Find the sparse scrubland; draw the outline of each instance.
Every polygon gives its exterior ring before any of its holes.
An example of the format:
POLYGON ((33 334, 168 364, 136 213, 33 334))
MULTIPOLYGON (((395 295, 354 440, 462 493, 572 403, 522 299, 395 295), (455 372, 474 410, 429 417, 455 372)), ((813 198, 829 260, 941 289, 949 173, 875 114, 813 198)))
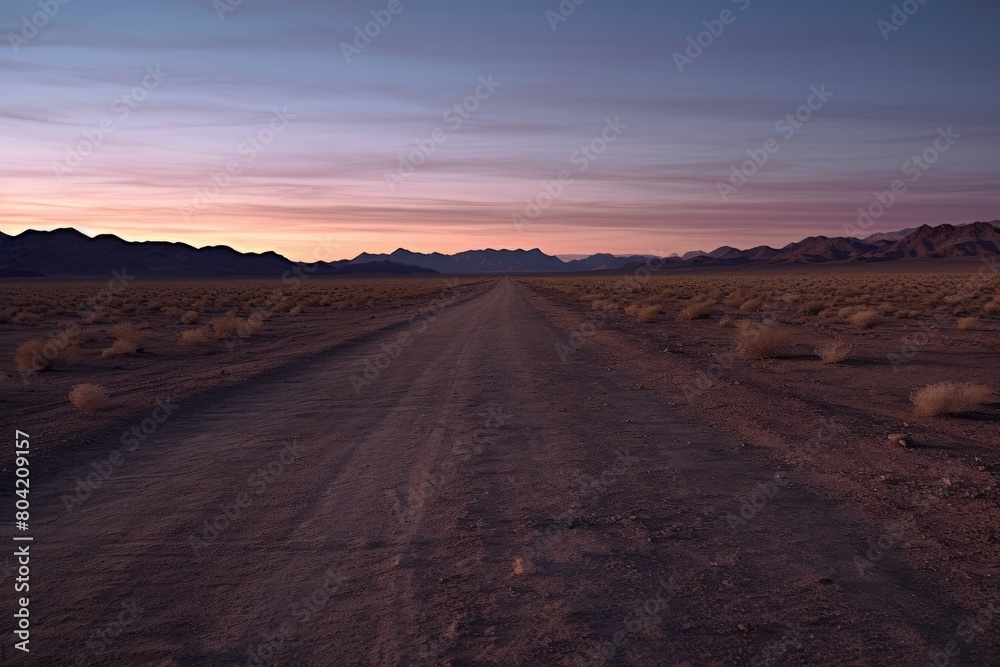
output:
POLYGON ((968 493, 986 503, 1000 503, 996 474, 1000 469, 1000 374, 1000 276, 995 273, 954 273, 792 272, 763 274, 710 273, 678 275, 647 275, 522 278, 540 307, 577 311, 576 343, 567 342, 567 350, 590 345, 599 350, 610 344, 602 335, 621 337, 621 362, 634 364, 645 388, 660 387, 679 406, 756 446, 771 451, 780 467, 783 460, 803 460, 794 450, 822 435, 822 450, 831 452, 820 468, 841 473, 824 479, 833 494, 869 494, 873 483, 891 496, 898 489, 886 488, 890 478, 910 480, 899 491, 932 488, 943 479, 963 478, 968 493), (829 439, 830 429, 840 429, 844 435, 829 439), (916 446, 908 450, 898 446, 899 440, 916 446))
MULTIPOLYGON (((748 475, 746 495, 718 502, 716 519, 724 516, 735 536, 755 541, 772 511, 796 505, 815 493, 868 525, 849 538, 858 546, 828 583, 902 567, 941 585, 959 600, 977 600, 971 607, 981 607, 998 562, 997 522, 1000 505, 1000 309, 1000 275, 995 272, 878 274, 870 267, 856 271, 712 272, 649 276, 641 271, 612 276, 521 278, 531 301, 569 332, 557 352, 570 361, 600 358, 600 366, 631 375, 632 396, 654 391, 675 411, 705 425, 706 432, 725 435, 731 445, 717 450, 720 463, 735 458, 749 468, 757 465, 774 472, 773 499, 759 480, 748 475), (599 311, 581 305, 581 294, 601 305, 599 311), (655 318, 643 317, 655 307, 655 318)), ((796 539, 818 529, 809 520, 795 530, 796 539)))
MULTIPOLYGON (((491 284, 488 278, 436 278, 312 279, 294 283, 272 280, 135 281, 109 290, 107 282, 5 282, 0 298, 0 372, 31 385, 35 403, 51 392, 84 412, 104 411, 110 405, 99 382, 128 397, 120 403, 139 406, 151 399, 142 395, 156 389, 180 394, 199 390, 209 376, 216 380, 244 366, 247 373, 306 354, 336 341, 399 319, 418 318, 491 284), (141 383, 146 392, 123 391, 141 383), (177 383, 190 385, 185 390, 172 387, 177 383)), ((5 387, 13 391, 17 384, 7 381, 5 387)))
MULTIPOLYGON (((818 373, 817 364, 851 368, 852 380, 880 384, 901 415, 908 410, 908 395, 925 384, 925 374, 941 382, 966 380, 970 372, 990 384, 1000 341, 1000 279, 994 274, 951 274, 801 273, 738 275, 722 273, 695 275, 645 275, 531 278, 522 281, 543 295, 589 304, 590 310, 600 312, 601 322, 683 349, 686 357, 710 365, 714 356, 731 352, 747 362, 747 371, 762 368, 799 375, 818 373)), ((837 374, 825 377, 848 380, 837 374)))

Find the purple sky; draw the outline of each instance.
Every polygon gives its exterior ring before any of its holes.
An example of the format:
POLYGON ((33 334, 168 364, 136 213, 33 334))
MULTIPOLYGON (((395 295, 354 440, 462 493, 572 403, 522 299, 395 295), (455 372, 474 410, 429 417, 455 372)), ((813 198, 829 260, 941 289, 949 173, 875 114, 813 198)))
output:
POLYGON ((893 3, 736 0, 616 3, 588 0, 564 17, 558 0, 493 2, 385 1, 146 0, 141 3, 71 0, 46 17, 37 1, 7 0, 0 15, 5 42, 0 49, 0 130, 8 158, 0 182, 0 230, 67 226, 131 238, 227 244, 242 250, 274 249, 296 259, 331 259, 396 249, 451 252, 479 247, 539 247, 548 253, 665 253, 728 246, 779 245, 813 234, 841 235, 885 191, 898 179, 906 189, 861 234, 926 224, 1000 218, 1000 53, 993 35, 1000 13, 997 3, 933 0, 900 4, 917 11, 893 16, 893 3))

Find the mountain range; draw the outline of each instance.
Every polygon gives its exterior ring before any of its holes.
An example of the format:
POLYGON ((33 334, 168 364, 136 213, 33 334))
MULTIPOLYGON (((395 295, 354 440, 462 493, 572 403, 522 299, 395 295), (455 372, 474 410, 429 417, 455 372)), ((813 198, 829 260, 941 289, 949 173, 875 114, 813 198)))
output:
MULTIPOLYGON (((248 277, 281 276, 298 264, 275 252, 241 253, 227 246, 196 247, 183 243, 150 241, 130 242, 108 233, 90 237, 70 227, 51 231, 28 230, 14 236, 0 232, 0 277, 70 277, 103 276, 113 269, 127 268, 129 273, 141 277, 248 277)), ((761 245, 743 250, 726 245, 710 252, 696 251, 664 258, 665 267, 739 266, 777 264, 812 264, 838 262, 881 262, 991 256, 1000 255, 1000 221, 955 225, 945 224, 878 233, 865 238, 813 236, 777 249, 761 245)), ((400 249, 388 254, 363 253, 352 259, 317 263, 311 276, 471 274, 583 272, 629 268, 646 262, 647 256, 619 256, 603 253, 568 261, 534 250, 471 250, 455 254, 421 253, 400 249)))

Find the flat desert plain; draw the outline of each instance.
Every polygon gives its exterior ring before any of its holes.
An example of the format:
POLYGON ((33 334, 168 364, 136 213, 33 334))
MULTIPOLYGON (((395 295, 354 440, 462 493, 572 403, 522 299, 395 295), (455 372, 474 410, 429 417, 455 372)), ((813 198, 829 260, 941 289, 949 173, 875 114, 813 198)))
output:
MULTIPOLYGON (((0 386, 8 428, 29 434, 31 445, 32 658, 37 664, 186 666, 653 665, 989 665, 1000 657, 1000 487, 1000 374, 1000 285, 995 274, 968 268, 950 273, 803 272, 662 274, 640 270, 593 276, 305 280, 291 285, 273 281, 4 282, 0 297, 0 386)), ((3 463, 5 505, 15 505, 12 447, 3 463)), ((6 591, 17 574, 13 555, 0 564, 6 591)))

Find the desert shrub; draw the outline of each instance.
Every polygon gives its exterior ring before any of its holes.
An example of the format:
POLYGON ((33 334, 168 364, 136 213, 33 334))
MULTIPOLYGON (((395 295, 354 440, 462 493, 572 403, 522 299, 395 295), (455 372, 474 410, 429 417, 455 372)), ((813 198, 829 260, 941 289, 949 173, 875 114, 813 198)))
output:
POLYGON ((713 310, 713 304, 709 302, 700 302, 691 304, 679 312, 679 318, 690 320, 709 318, 713 310))
POLYGON ((111 346, 103 350, 101 354, 102 358, 112 358, 114 357, 128 355, 137 353, 139 348, 133 342, 119 339, 114 341, 111 346))
POLYGON ((202 326, 202 328, 185 331, 181 334, 179 341, 181 345, 190 346, 202 344, 206 343, 212 340, 212 335, 208 328, 202 326))
POLYGON ((881 317, 878 312, 871 310, 861 310, 849 316, 848 320, 854 327, 866 329, 871 328, 881 321, 881 317))
POLYGON ((910 398, 915 407, 916 413, 921 416, 942 416, 962 414, 989 402, 992 398, 992 392, 990 388, 984 385, 973 383, 959 383, 947 381, 927 386, 912 393, 910 398))
POLYGON ((599 293, 584 293, 578 297, 578 301, 592 301, 604 298, 604 295, 599 293))
POLYGON ((635 316, 639 322, 644 323, 650 322, 658 316, 662 309, 662 305, 658 304, 643 307, 638 309, 635 316))
POLYGON ((214 318, 209 323, 216 337, 221 338, 229 336, 234 336, 238 333, 240 323, 238 318, 230 314, 214 318))
POLYGON ((787 353, 793 342, 794 335, 792 331, 773 320, 769 320, 759 323, 748 320, 743 320, 737 323, 737 342, 741 353, 746 356, 761 358, 773 358, 787 353))
POLYGON ((984 314, 989 315, 995 315, 1000 314, 1000 302, 994 301, 984 305, 983 310, 984 314))
POLYGON ((200 313, 194 310, 190 310, 181 315, 180 322, 183 324, 188 325, 196 323, 200 317, 200 313))
POLYGON ((82 412, 95 412, 101 410, 106 409, 110 404, 106 389, 103 386, 95 384, 77 384, 72 387, 69 396, 69 400, 76 408, 82 412))
POLYGON ((727 327, 729 326, 733 326, 734 322, 735 322, 734 318, 729 315, 724 315, 719 321, 719 325, 727 327))
POLYGON ((739 310, 745 312, 752 312, 761 309, 764 303, 763 300, 756 298, 744 302, 739 306, 739 310))
POLYGON ((11 318, 11 323, 22 326, 37 326, 43 319, 41 315, 33 312, 23 311, 18 313, 11 318))
POLYGON ((597 299, 591 302, 591 311, 603 311, 607 309, 608 302, 602 299, 597 299))
POLYGON ((976 328, 979 322, 978 318, 974 317, 963 317, 957 319, 957 327, 962 330, 970 330, 976 328))
POLYGON ((139 353, 148 338, 149 334, 134 323, 128 322, 122 322, 109 328, 107 332, 116 338, 111 346, 102 352, 102 358, 108 358, 139 353))
POLYGON ((723 301, 723 305, 733 308, 737 307, 747 301, 747 295, 740 293, 733 293, 726 297, 723 301))
POLYGON ((847 359, 852 349, 852 345, 841 339, 835 339, 821 344, 815 351, 817 355, 821 360, 823 364, 834 364, 839 363, 847 359))
POLYGON ((44 339, 36 338, 24 342, 15 350, 15 362, 20 370, 27 373, 40 372, 52 368, 54 359, 50 358, 46 353, 46 347, 47 343, 44 339))

